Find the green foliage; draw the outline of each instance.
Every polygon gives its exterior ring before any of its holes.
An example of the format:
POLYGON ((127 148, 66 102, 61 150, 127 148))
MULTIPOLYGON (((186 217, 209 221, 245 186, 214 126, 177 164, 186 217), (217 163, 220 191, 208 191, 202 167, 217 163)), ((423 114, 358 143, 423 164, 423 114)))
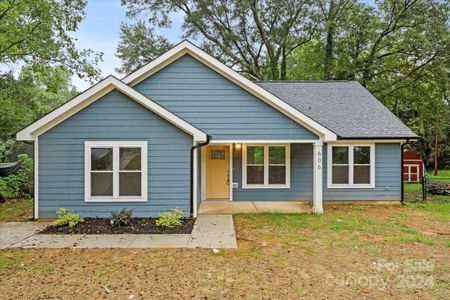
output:
POLYGON ((99 71, 93 66, 101 59, 101 55, 89 49, 79 51, 74 44, 75 39, 71 33, 77 30, 79 24, 85 17, 84 9, 87 1, 81 0, 22 0, 18 1, 10 0, 0 1, 0 64, 26 63, 34 66, 65 65, 73 72, 81 76, 95 77, 99 75, 99 71))
POLYGON ((12 155, 15 151, 17 147, 17 144, 15 140, 11 139, 7 140, 8 141, 2 142, 0 139, 0 163, 5 163, 10 162, 10 159, 12 155))
POLYGON ((30 193, 33 185, 33 159, 29 158, 27 154, 22 154, 18 156, 18 159, 21 164, 20 168, 17 173, 4 177, 0 177, 0 193, 6 198, 18 198, 23 197, 26 193, 30 193))
POLYGON ((124 207, 123 209, 119 211, 115 211, 111 212, 110 220, 110 224, 115 227, 118 226, 126 226, 131 225, 133 218, 133 209, 127 210, 124 207))
MULTIPOLYGON (((450 167, 450 69, 450 30, 448 24, 450 7, 447 0, 381 0, 377 1, 327 0, 310 1, 300 0, 232 1, 150 0, 146 1, 122 0, 127 9, 127 15, 138 20, 143 14, 148 22, 148 31, 152 32, 156 28, 170 27, 173 14, 180 14, 184 16, 183 25, 184 35, 200 42, 206 51, 252 79, 278 80, 358 80, 405 123, 423 138, 412 146, 424 156, 427 165, 431 166, 437 151, 440 168, 450 167)), ((121 37, 122 41, 130 50, 141 44, 141 40, 121 37)), ((120 57, 125 64, 139 56, 134 53, 122 52, 120 57)))
POLYGON ((173 228, 181 225, 182 224, 181 220, 183 216, 183 212, 180 209, 177 208, 173 209, 173 210, 161 213, 159 218, 160 219, 156 220, 156 224, 158 227, 173 228))
POLYGON ((116 71, 125 74, 130 73, 152 60, 173 46, 164 36, 155 35, 154 30, 146 25, 143 21, 139 21, 135 24, 121 24, 120 41, 117 50, 117 56, 122 60, 122 64, 120 68, 116 68, 116 71))
POLYGON ((56 219, 55 224, 57 226, 64 226, 68 225, 69 227, 73 227, 80 223, 84 221, 82 217, 78 214, 72 211, 65 208, 60 208, 56 213, 58 218, 56 219))
POLYGON ((38 67, 33 68, 27 65, 22 68, 17 79, 10 73, 0 75, 0 105, 5 113, 0 113, 0 140, 7 140, 14 134, 32 122, 68 100, 76 95, 76 91, 70 82, 70 73, 68 69, 64 67, 38 67))

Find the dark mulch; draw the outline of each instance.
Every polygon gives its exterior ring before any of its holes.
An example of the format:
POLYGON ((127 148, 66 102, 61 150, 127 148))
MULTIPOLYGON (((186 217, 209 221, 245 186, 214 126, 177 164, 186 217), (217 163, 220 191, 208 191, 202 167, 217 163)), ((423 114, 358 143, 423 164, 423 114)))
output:
POLYGON ((190 234, 194 225, 195 219, 182 219, 182 225, 175 228, 169 229, 156 226, 155 221, 156 223, 157 218, 134 218, 131 225, 127 226, 116 227, 110 226, 110 219, 94 218, 86 218, 83 222, 72 228, 65 226, 58 227, 54 226, 49 226, 38 233, 43 234, 190 234))

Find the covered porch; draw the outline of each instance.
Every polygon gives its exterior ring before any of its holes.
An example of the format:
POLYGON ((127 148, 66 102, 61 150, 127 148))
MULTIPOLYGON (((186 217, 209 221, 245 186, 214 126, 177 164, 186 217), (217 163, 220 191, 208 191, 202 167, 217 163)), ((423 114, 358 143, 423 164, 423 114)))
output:
POLYGON ((323 145, 321 140, 308 140, 218 141, 213 140, 209 144, 198 149, 196 155, 194 183, 195 214, 210 214, 250 212, 279 212, 294 213, 309 212, 322 213, 322 184, 323 178, 322 165, 323 145))
POLYGON ((240 201, 218 200, 209 200, 201 202, 198 213, 200 215, 219 214, 242 213, 257 213, 268 212, 291 213, 307 213, 312 211, 310 203, 305 201, 240 201))

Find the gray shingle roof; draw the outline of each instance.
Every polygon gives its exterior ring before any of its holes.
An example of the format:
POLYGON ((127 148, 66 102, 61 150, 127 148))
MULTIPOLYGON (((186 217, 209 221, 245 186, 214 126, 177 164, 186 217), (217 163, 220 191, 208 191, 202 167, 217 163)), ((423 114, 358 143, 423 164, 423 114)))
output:
POLYGON ((406 125, 383 105, 367 90, 362 85, 355 81, 258 81, 257 84, 306 115, 335 133, 341 138, 413 138, 418 137, 406 125))

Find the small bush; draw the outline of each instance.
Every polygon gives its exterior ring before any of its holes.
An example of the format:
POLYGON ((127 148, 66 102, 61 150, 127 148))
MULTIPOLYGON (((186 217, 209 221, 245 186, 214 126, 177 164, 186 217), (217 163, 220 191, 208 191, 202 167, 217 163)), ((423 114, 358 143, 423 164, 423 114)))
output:
POLYGON ((78 214, 72 211, 65 208, 60 208, 56 213, 58 217, 54 224, 57 226, 64 226, 68 225, 69 227, 73 227, 80 223, 84 221, 84 219, 78 214))
POLYGON ((0 193, 6 198, 19 198, 25 196, 25 194, 30 193, 33 185, 33 159, 29 158, 27 154, 18 154, 18 160, 21 164, 20 169, 14 174, 0 178, 0 193))
POLYGON ((110 221, 111 225, 115 227, 116 226, 124 226, 131 225, 133 218, 133 209, 127 210, 124 207, 123 209, 119 211, 115 211, 111 212, 110 221))
POLYGON ((156 222, 156 225, 159 227, 174 228, 181 225, 182 224, 181 220, 183 216, 183 212, 179 209, 177 208, 170 211, 161 213, 159 218, 156 222))

